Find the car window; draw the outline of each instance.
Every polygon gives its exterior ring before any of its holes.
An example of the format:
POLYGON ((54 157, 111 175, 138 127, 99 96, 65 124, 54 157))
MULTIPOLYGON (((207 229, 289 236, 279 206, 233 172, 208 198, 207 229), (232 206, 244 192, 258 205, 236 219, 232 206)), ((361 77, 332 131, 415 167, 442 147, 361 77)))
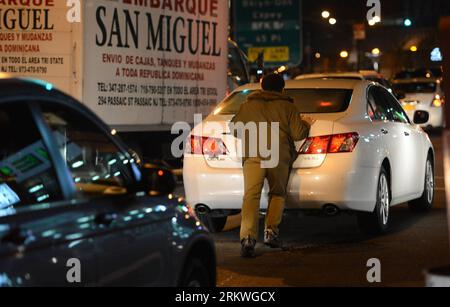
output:
POLYGON ((132 181, 132 173, 130 169, 130 164, 134 162, 120 151, 114 143, 106 136, 104 132, 88 119, 79 113, 71 109, 58 106, 43 104, 42 107, 44 119, 52 130, 60 151, 70 171, 76 187, 80 194, 88 196, 117 195, 122 195, 127 193, 127 189, 132 181))
POLYGON ((385 98, 391 110, 394 121, 397 122, 401 123, 408 124, 410 123, 409 119, 407 115, 401 106, 395 98, 387 91, 381 88, 382 94, 385 98))
POLYGON ((0 134, 2 142, 0 149, 0 216, 10 215, 19 207, 48 202, 62 200, 63 196, 47 149, 36 126, 29 110, 23 103, 11 105, 2 105, 0 109, 0 134))
MULTIPOLYGON (((354 90, 346 89, 329 89, 321 88, 319 89, 286 89, 285 94, 292 98, 294 104, 300 113, 337 113, 346 111, 350 104, 354 90)), ((216 108, 215 114, 226 115, 233 115, 238 112, 242 104, 246 102, 248 96, 256 91, 246 90, 239 92, 237 92, 230 96, 216 108)))
POLYGON ((376 86, 369 87, 368 98, 368 113, 372 120, 378 121, 382 121, 393 120, 393 119, 389 112, 389 108, 383 96, 381 95, 380 88, 376 86))

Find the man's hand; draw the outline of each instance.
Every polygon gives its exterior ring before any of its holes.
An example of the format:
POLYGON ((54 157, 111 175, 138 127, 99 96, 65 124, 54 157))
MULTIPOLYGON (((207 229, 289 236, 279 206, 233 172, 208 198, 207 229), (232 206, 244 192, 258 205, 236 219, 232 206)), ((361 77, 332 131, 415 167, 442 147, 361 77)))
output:
POLYGON ((307 116, 303 116, 302 114, 301 118, 303 121, 307 123, 311 126, 318 120, 312 119, 314 118, 307 116))

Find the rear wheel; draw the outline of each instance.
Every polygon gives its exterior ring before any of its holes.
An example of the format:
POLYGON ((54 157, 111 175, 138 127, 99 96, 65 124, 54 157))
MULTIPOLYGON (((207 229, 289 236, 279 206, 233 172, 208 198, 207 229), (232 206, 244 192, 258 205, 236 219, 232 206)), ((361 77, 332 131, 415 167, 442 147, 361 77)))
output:
POLYGON ((424 191, 421 198, 414 200, 409 202, 408 205, 411 211, 416 212, 424 212, 428 211, 432 208, 434 197, 434 169, 431 156, 427 157, 425 177, 424 187, 424 191))
POLYGON ((390 192, 388 176, 386 170, 382 167, 379 178, 378 182, 377 191, 377 197, 376 206, 374 211, 370 213, 358 213, 357 218, 359 227, 362 232, 366 234, 373 235, 382 234, 388 231, 390 220, 390 192))

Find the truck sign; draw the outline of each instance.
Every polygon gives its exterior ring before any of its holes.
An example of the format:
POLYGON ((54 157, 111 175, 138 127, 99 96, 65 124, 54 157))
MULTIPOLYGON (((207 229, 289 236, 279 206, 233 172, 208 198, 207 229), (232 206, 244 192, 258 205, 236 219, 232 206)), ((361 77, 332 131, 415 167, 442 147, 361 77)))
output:
POLYGON ((207 114, 226 94, 227 72, 228 2, 220 0, 81 0, 82 15, 81 23, 71 23, 66 19, 67 8, 65 1, 37 0, 24 5, 19 1, 12 1, 0 7, 0 71, 11 75, 36 77, 52 83, 58 88, 79 99, 94 111, 107 123, 120 131, 164 130, 173 123, 180 121, 193 122, 195 113, 207 114))

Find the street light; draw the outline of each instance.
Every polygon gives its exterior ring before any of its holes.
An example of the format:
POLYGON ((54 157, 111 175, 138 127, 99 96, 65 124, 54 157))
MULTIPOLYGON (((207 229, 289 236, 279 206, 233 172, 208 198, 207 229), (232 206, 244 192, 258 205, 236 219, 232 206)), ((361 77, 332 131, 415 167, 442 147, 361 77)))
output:
POLYGON ((316 54, 315 52, 315 57, 316 59, 320 59, 321 57, 321 55, 318 51, 316 54))
POLYGON ((343 50, 343 51, 340 52, 340 57, 343 58, 348 58, 349 54, 348 51, 343 50))
POLYGON ((409 27, 412 26, 412 20, 408 18, 407 17, 404 21, 404 25, 405 27, 409 27))
POLYGON ((417 52, 418 51, 418 47, 414 45, 410 47, 410 51, 413 52, 417 52))
POLYGON ((325 10, 325 11, 322 12, 321 15, 324 19, 328 19, 330 16, 331 15, 330 12, 325 10))
POLYGON ((334 18, 330 18, 329 21, 329 22, 331 25, 335 25, 337 22, 338 21, 334 18))
POLYGON ((374 48, 371 53, 372 53, 373 56, 379 56, 381 52, 379 48, 374 48))

